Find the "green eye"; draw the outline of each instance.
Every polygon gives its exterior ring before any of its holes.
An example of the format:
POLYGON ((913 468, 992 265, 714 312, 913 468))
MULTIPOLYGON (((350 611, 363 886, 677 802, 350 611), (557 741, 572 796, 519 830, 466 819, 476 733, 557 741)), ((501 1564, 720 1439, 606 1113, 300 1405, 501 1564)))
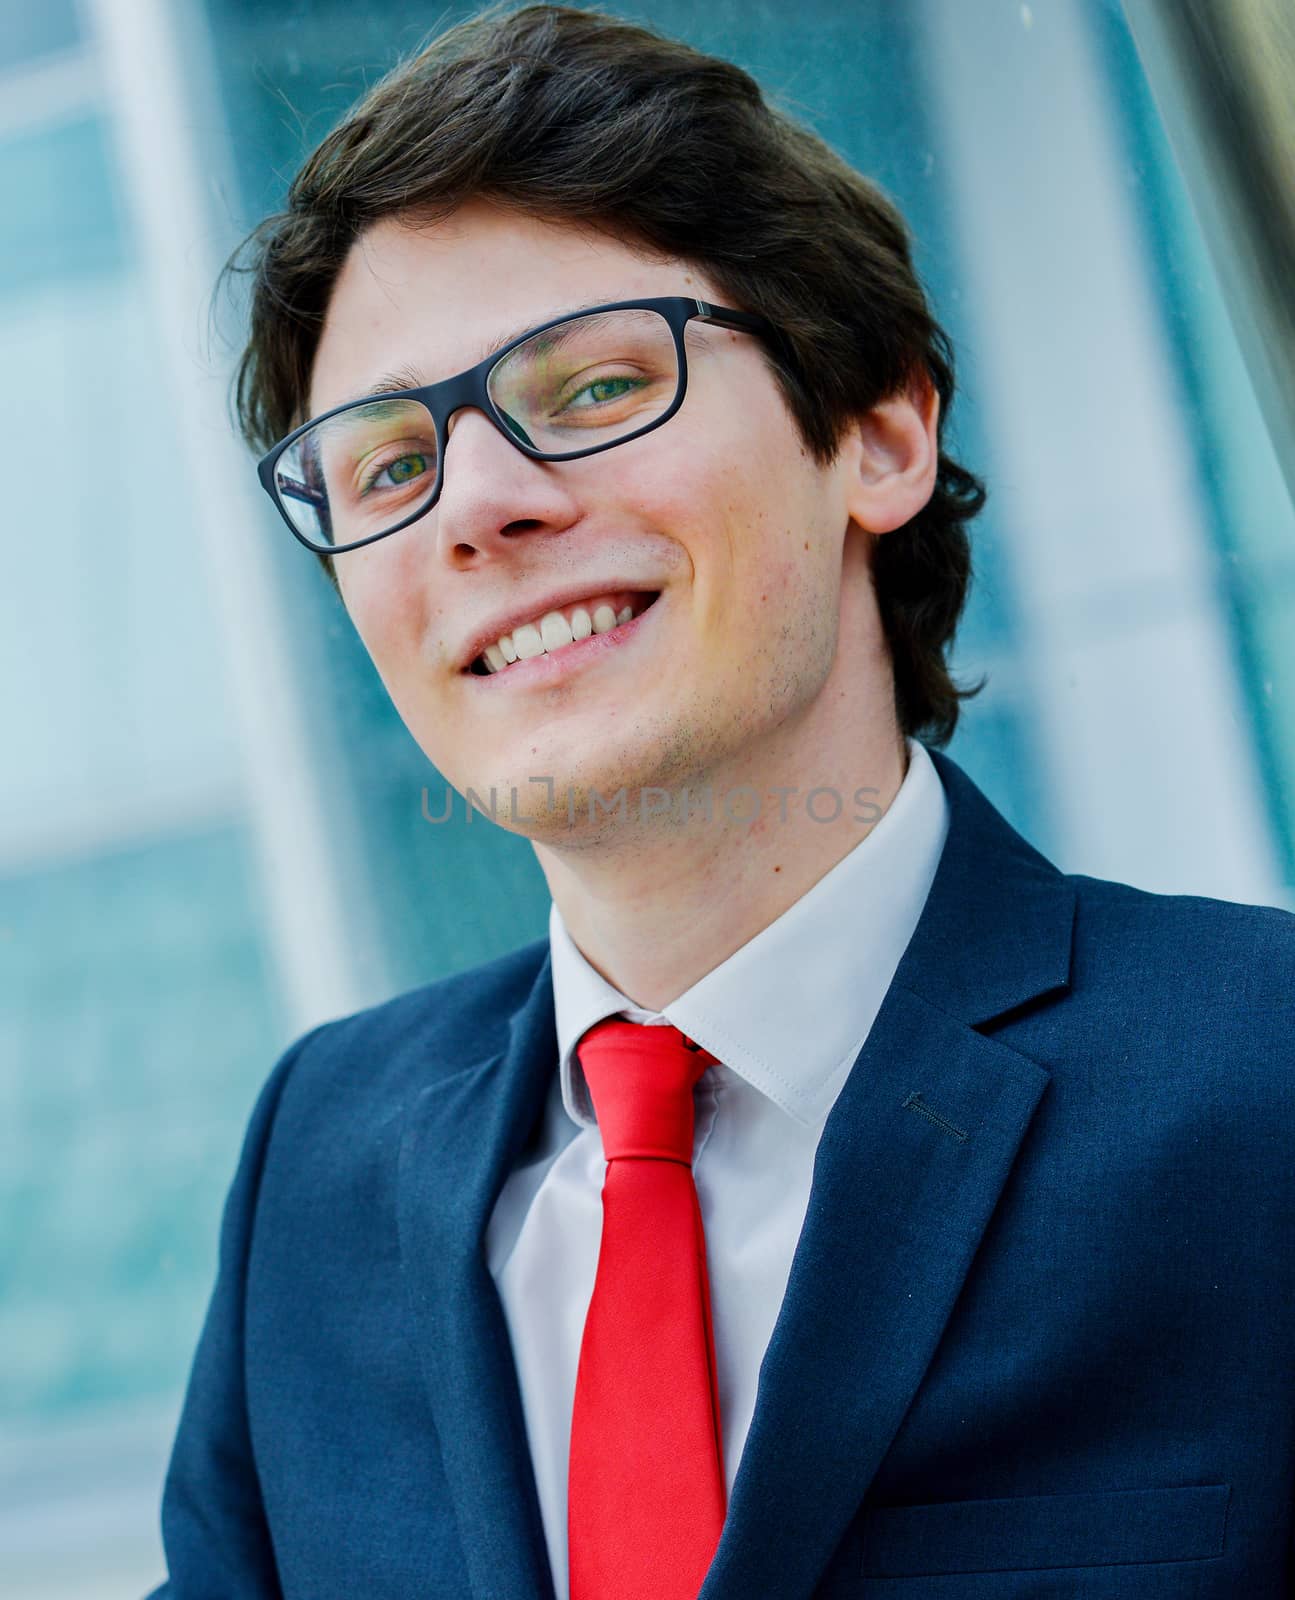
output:
POLYGON ((359 486, 360 496, 367 496, 375 491, 402 488, 433 472, 436 460, 419 451, 410 451, 393 458, 379 468, 368 473, 359 486))
POLYGON ((579 390, 570 403, 578 409, 593 405, 598 405, 623 398, 640 386, 637 380, 626 377, 617 377, 592 381, 579 390), (582 400, 580 396, 591 396, 589 401, 582 400))
POLYGON ((426 472, 427 468, 426 458, 420 454, 411 454, 398 458, 389 464, 385 470, 393 484, 403 484, 426 472))

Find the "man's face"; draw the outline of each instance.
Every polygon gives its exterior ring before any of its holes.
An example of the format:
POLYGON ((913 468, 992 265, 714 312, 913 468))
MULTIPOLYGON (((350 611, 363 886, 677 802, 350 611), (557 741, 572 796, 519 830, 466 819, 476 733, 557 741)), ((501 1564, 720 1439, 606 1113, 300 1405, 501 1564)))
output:
MULTIPOLYGON (((761 782, 764 751, 781 749, 846 674, 873 674, 872 691, 889 710, 890 681, 880 666, 864 532, 850 523, 854 457, 821 468, 809 456, 754 336, 693 321, 687 330, 688 390, 682 409, 659 429, 613 449, 575 461, 539 462, 525 457, 478 411, 460 410, 449 425, 442 498, 423 518, 387 538, 336 557, 336 572, 348 611, 401 717, 429 759, 458 791, 496 792, 499 820, 538 840, 570 834, 571 807, 579 831, 592 789, 609 801, 624 784, 633 810, 642 787, 761 782), (658 598, 629 626, 485 677, 469 670, 482 625, 503 617, 536 621, 553 608, 570 615, 578 599, 630 593, 658 598), (513 787, 520 815, 508 819, 513 787)), ((335 285, 313 372, 310 415, 365 394, 391 369, 407 369, 429 384, 473 366, 496 340, 585 304, 681 294, 729 303, 701 273, 679 262, 650 259, 615 240, 473 202, 445 222, 416 230, 394 218, 375 224, 354 245, 335 285)))

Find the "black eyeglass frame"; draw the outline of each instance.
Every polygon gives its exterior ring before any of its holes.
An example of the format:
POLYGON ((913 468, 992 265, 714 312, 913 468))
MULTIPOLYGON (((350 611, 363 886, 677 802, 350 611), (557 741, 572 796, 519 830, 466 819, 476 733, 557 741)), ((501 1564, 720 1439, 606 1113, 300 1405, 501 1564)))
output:
POLYGON ((410 525, 434 506, 442 493, 446 449, 438 446, 436 480, 427 498, 410 514, 382 532, 342 545, 317 545, 298 529, 281 500, 274 469, 281 455, 312 428, 346 411, 385 401, 413 400, 422 404, 431 415, 438 442, 446 439, 450 417, 463 408, 480 409, 511 444, 533 460, 568 461, 615 448, 662 426, 680 409, 687 391, 687 361, 684 334, 688 323, 696 318, 777 341, 777 328, 762 316, 680 295, 601 304, 554 318, 526 331, 470 369, 431 385, 363 397, 339 405, 307 421, 276 443, 256 464, 259 480, 294 537, 315 554, 331 556, 371 544, 410 525), (678 384, 674 401, 660 416, 624 436, 577 450, 557 453, 543 451, 521 441, 492 401, 487 384, 495 367, 517 348, 538 334, 579 318, 622 310, 649 310, 660 314, 672 330, 678 362, 678 384))

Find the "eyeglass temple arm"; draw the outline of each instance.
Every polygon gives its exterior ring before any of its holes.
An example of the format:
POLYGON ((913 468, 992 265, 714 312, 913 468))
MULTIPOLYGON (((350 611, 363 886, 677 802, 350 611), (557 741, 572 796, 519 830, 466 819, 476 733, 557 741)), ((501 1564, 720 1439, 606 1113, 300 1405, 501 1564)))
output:
POLYGON ((325 497, 321 492, 299 481, 280 477, 278 481, 279 491, 282 496, 302 501, 318 509, 324 505, 325 497))
POLYGON ((321 530, 331 538, 332 520, 326 494, 298 480, 282 479, 279 484, 279 492, 282 497, 295 499, 310 505, 315 511, 321 530))
POLYGON ((697 313, 699 318, 725 325, 770 335, 773 331, 772 325, 763 316, 724 308, 696 299, 697 313))

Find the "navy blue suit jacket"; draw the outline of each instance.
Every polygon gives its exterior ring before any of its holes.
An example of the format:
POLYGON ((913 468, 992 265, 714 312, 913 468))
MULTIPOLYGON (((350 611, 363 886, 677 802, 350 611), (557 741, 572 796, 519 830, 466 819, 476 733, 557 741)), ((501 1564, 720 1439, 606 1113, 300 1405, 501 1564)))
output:
MULTIPOLYGON (((1158 895, 1057 869, 1020 837, 950 758, 931 752, 952 807, 948 841, 920 922, 820 1140, 811 1196, 722 1533, 700 1600, 955 1600, 1092 1597, 1259 1600, 1295 1593, 1290 1543, 1295 1469, 1295 915, 1204 898, 1158 895)), ((551 1583, 507 1327, 482 1251, 494 1197, 533 1134, 557 1059, 548 945, 544 942, 311 1031, 279 1059, 256 1104, 223 1217, 219 1273, 194 1363, 163 1497, 162 1519, 173 1600, 551 1600, 551 1583)))

